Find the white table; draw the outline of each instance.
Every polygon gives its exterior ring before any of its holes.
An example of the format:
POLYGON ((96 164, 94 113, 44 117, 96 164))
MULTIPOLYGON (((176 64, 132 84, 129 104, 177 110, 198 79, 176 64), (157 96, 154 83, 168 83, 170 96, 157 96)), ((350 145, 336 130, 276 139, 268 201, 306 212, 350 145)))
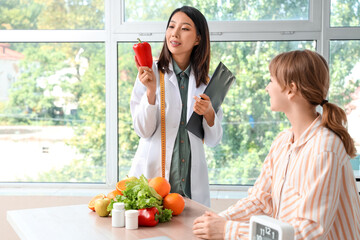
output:
POLYGON ((7 211, 7 220, 21 239, 26 240, 82 240, 80 239, 91 240, 123 239, 127 240, 138 239, 166 236, 171 239, 185 240, 198 238, 193 235, 192 230, 193 222, 195 218, 203 214, 205 210, 210 210, 210 209, 196 202, 189 199, 185 199, 185 210, 178 216, 174 216, 170 222, 164 223, 160 223, 154 227, 140 227, 136 230, 128 230, 124 228, 113 228, 111 225, 111 217, 100 217, 94 212, 88 209, 87 205, 76 205, 56 207, 19 210, 7 211))

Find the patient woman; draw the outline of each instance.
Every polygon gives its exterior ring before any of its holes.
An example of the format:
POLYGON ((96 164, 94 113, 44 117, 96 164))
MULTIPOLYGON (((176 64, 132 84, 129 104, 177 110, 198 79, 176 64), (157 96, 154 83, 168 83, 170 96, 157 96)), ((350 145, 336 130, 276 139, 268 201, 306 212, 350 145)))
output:
POLYGON ((276 137, 264 162, 262 170, 253 188, 249 190, 248 197, 239 201, 218 215, 211 212, 206 212, 194 221, 193 232, 197 237, 205 239, 249 239, 249 220, 252 215, 266 215, 290 224, 295 228, 295 239, 320 239, 351 240, 360 239, 360 201, 350 160, 350 158, 357 156, 353 141, 346 129, 347 119, 344 111, 336 105, 326 100, 329 87, 329 72, 327 63, 321 55, 311 50, 284 52, 276 57, 269 64, 271 79, 266 89, 270 97, 270 105, 272 111, 284 112, 291 124, 291 128, 282 132, 276 137), (323 108, 322 115, 315 110, 318 104, 323 108))

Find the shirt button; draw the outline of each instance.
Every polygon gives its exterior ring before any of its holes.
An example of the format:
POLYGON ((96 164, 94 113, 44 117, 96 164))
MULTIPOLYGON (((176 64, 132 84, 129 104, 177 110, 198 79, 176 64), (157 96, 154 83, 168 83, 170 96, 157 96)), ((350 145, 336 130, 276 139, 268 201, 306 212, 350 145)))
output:
POLYGON ((182 181, 183 182, 186 180, 183 178, 182 181))
POLYGON ((181 125, 184 125, 184 122, 182 120, 181 125))
POLYGON ((184 89, 184 86, 181 86, 182 89, 184 89))
POLYGON ((185 160, 184 159, 181 160, 184 164, 185 160))
POLYGON ((184 141, 182 140, 179 142, 184 143, 184 141))

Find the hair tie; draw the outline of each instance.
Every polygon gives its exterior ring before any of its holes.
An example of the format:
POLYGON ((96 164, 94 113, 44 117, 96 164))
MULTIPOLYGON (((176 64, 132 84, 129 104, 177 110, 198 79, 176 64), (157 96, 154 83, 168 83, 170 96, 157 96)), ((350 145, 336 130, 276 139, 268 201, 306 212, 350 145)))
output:
POLYGON ((328 103, 328 100, 324 99, 321 103, 320 105, 321 107, 325 104, 328 103))

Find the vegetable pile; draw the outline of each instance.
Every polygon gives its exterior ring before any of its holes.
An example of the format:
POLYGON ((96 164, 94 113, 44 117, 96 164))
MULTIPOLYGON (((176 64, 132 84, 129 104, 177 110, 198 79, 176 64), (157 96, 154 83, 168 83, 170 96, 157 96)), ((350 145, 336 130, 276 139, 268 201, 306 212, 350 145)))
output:
POLYGON ((133 177, 128 181, 126 183, 126 189, 122 191, 122 195, 118 195, 113 199, 111 201, 107 208, 108 211, 112 211, 114 202, 123 202, 125 205, 125 210, 135 209, 139 210, 139 225, 146 226, 155 226, 159 222, 161 223, 170 221, 172 216, 172 210, 163 208, 163 199, 155 190, 155 189, 149 186, 148 181, 144 175, 143 175, 138 178, 133 177))

